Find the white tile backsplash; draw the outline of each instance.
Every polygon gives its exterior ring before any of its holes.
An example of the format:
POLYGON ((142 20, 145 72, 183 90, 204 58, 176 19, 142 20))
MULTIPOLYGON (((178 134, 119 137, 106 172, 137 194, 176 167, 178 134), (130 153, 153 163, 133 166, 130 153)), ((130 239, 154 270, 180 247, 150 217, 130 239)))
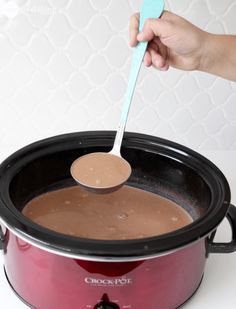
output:
MULTIPOLYGON (((128 27, 130 15, 138 9, 143 0, 0 0, 0 146, 17 148, 39 139, 58 134, 76 131, 113 129, 117 128, 124 95, 126 88, 132 51, 128 43, 128 27)), ((167 72, 159 72, 152 68, 147 69, 143 67, 140 74, 130 113, 127 130, 151 134, 179 142, 200 151, 205 149, 236 150, 236 84, 208 74, 197 72, 184 72, 172 69, 167 72)), ((168 0, 165 7, 184 17, 210 32, 236 34, 236 0, 168 0)))
POLYGON ((232 122, 236 123, 236 92, 233 95, 232 93, 226 101, 225 100, 224 111, 226 119, 228 119, 228 123, 229 122, 233 121, 232 122))

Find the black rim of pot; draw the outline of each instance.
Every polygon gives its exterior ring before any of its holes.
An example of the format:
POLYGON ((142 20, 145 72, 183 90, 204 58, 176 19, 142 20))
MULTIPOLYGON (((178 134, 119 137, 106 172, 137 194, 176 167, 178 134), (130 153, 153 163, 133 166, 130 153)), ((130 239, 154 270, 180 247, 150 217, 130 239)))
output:
POLYGON ((150 150, 155 151, 156 148, 160 148, 168 154, 196 169, 208 184, 211 191, 212 197, 208 210, 202 218, 183 228, 173 232, 156 237, 130 240, 97 240, 68 236, 48 230, 34 223, 21 214, 14 206, 9 195, 9 185, 14 176, 26 163, 45 154, 51 153, 61 149, 63 144, 81 147, 81 138, 85 147, 84 141, 90 145, 95 139, 97 144, 99 140, 104 144, 111 146, 114 140, 115 131, 87 131, 60 135, 42 140, 29 145, 21 149, 14 153, 3 162, 0 167, 0 217, 11 230, 39 246, 52 251, 57 251, 69 255, 87 257, 101 258, 106 257, 111 259, 126 258, 135 258, 159 255, 188 245, 210 234, 220 223, 224 218, 227 212, 230 201, 230 191, 228 183, 221 171, 210 161, 198 153, 186 147, 167 140, 152 136, 143 134, 126 132, 123 142, 124 147, 132 145, 143 149, 145 140, 145 147, 150 150))

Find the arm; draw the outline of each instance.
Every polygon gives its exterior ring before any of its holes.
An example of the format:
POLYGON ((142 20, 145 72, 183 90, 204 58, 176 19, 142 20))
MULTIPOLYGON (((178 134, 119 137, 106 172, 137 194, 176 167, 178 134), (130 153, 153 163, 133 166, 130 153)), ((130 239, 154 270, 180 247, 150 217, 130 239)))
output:
POLYGON ((230 35, 219 35, 207 34, 208 38, 207 40, 208 44, 206 45, 204 55, 202 58, 201 67, 200 65, 199 70, 213 74, 224 78, 229 80, 236 81, 236 36, 230 35))

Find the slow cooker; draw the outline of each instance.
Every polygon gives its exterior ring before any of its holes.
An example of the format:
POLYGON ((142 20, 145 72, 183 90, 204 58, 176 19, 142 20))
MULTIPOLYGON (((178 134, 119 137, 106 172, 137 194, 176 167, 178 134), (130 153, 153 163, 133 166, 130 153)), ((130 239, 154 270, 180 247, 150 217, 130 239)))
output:
POLYGON ((202 280, 206 261, 211 253, 228 253, 236 251, 236 208, 230 204, 230 189, 226 179, 220 170, 207 159, 190 149, 170 141, 148 135, 126 132, 122 146, 122 156, 131 164, 132 172, 128 185, 158 194, 175 202, 185 209, 193 219, 193 223, 173 232, 155 237, 126 240, 102 240, 88 239, 64 235, 39 226, 22 215, 21 210, 28 201, 39 194, 75 184, 70 174, 70 166, 75 159, 85 154, 93 152, 107 152, 112 148, 115 132, 109 131, 92 131, 60 135, 36 142, 19 150, 6 159, 0 166, 0 242, 4 255, 4 271, 10 285, 17 295, 32 308, 46 309, 174 309, 184 304, 196 291, 202 280), (232 228, 232 240, 228 243, 214 243, 214 237, 218 226, 226 216, 232 228))

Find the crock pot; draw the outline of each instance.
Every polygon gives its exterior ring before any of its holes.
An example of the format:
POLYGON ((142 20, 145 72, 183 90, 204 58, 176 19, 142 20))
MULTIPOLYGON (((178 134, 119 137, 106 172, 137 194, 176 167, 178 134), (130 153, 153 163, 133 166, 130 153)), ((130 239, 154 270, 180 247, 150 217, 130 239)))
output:
POLYGON ((43 309, 145 309, 173 309, 179 307, 191 297, 200 285, 204 272, 205 263, 210 253, 229 253, 236 250, 236 208, 230 204, 230 189, 225 177, 217 167, 201 155, 187 148, 164 139, 136 133, 126 133, 122 145, 122 156, 131 164, 132 172, 128 185, 159 194, 177 203, 193 217, 193 223, 176 231, 156 237, 127 240, 98 240, 67 236, 44 228, 34 223, 22 215, 21 211, 26 202, 41 193, 76 184, 70 175, 70 167, 73 161, 80 156, 91 152, 108 151, 112 148, 115 133, 110 131, 94 131, 66 134, 46 139, 32 144, 18 151, 5 160, 0 167, 0 199, 1 245, 4 255, 4 269, 8 282, 17 295, 32 308, 43 309), (217 227, 226 216, 232 227, 232 240, 228 243, 214 243, 214 237, 217 227))

